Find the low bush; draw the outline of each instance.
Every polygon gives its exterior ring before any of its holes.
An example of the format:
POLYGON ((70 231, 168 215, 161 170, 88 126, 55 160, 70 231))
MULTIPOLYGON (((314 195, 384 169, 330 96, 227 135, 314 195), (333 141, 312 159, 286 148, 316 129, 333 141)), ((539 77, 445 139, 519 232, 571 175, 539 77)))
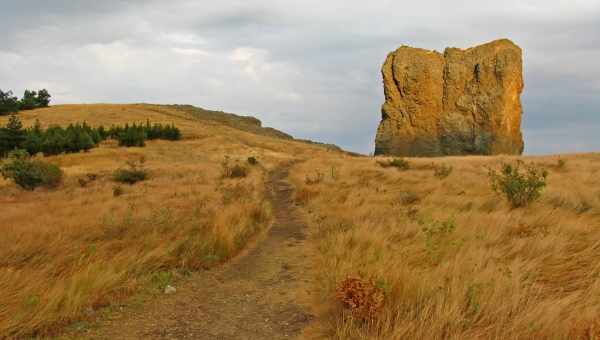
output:
POLYGON ((377 314, 383 307, 385 299, 385 291, 377 285, 373 280, 365 280, 358 278, 347 278, 339 283, 336 289, 336 297, 342 304, 345 308, 349 310, 353 317, 362 320, 371 320, 375 318, 377 314))
POLYGON ((231 178, 241 178, 246 177, 248 173, 248 169, 245 167, 239 164, 236 164, 232 167, 231 168, 228 177, 231 178))
POLYGON ((237 163, 231 164, 229 157, 226 157, 221 164, 222 167, 221 172, 222 178, 242 178, 247 176, 249 172, 248 168, 244 166, 237 163))
POLYGON ((453 167, 445 164, 440 164, 442 165, 435 165, 434 168, 434 176, 440 179, 443 179, 447 177, 452 173, 453 169, 453 167))
POLYGON ((387 161, 378 161, 377 163, 381 166, 385 168, 390 167, 394 167, 398 169, 399 170, 408 170, 410 167, 410 163, 406 160, 402 158, 394 158, 394 159, 387 161))
POLYGON ((258 160, 253 156, 249 157, 248 156, 247 162, 251 165, 256 165, 258 164, 258 160))
POLYGON ((124 183, 132 185, 136 183, 148 179, 148 172, 143 166, 143 159, 138 162, 132 161, 127 162, 128 168, 121 168, 117 170, 113 173, 113 180, 117 182, 124 183))
POLYGON ((89 173, 87 174, 86 174, 85 178, 78 178, 78 182, 80 186, 81 187, 85 187, 90 183, 94 181, 98 178, 98 176, 97 174, 89 173))
POLYGON ((169 271, 160 271, 153 273, 151 280, 150 280, 152 284, 159 292, 163 292, 167 286, 168 286, 172 283, 173 279, 173 273, 169 271))
POLYGON ((15 150, 9 154, 8 160, 0 167, 0 172, 4 178, 13 180, 17 185, 26 190, 32 190, 40 186, 50 188, 56 188, 62 182, 63 174, 62 170, 58 166, 38 160, 32 160, 27 152, 23 150, 15 150))
POLYGON ((546 186, 548 172, 532 164, 525 166, 523 162, 519 161, 513 165, 504 163, 500 171, 490 169, 488 174, 491 182, 492 188, 495 192, 505 195, 505 196, 513 208, 525 207, 539 198, 543 190, 546 186))
POLYGON ((124 194, 124 191, 122 187, 117 185, 113 187, 113 195, 114 197, 118 197, 124 194))

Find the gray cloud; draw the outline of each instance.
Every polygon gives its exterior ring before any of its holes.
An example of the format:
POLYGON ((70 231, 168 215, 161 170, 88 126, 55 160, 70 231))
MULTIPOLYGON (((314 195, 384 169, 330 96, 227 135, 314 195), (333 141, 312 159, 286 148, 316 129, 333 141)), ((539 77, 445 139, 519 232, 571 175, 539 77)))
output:
POLYGON ((594 0, 564 1, 559 0, 459 1, 427 0, 405 4, 389 0, 368 3, 355 1, 227 1, 215 2, 186 0, 158 1, 43 1, 26 0, 4 4, 0 13, 0 28, 4 34, 0 52, 0 88, 11 88, 21 92, 24 88, 48 87, 57 103, 78 102, 122 102, 188 103, 239 113, 256 115, 268 124, 300 136, 339 144, 349 149, 367 153, 371 151, 383 96, 379 69, 387 53, 404 44, 439 50, 447 46, 466 47, 501 37, 510 37, 525 50, 526 89, 523 98, 526 153, 545 153, 600 150, 600 137, 594 132, 600 130, 600 66, 600 3, 594 0))

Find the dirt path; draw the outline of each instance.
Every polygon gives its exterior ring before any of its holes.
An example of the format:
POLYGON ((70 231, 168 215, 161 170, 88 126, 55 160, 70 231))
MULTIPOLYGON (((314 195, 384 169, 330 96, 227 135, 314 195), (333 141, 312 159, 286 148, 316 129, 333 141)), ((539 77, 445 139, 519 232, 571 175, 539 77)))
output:
POLYGON ((296 210, 292 202, 292 186, 286 181, 289 165, 271 173, 267 182, 269 199, 272 203, 275 221, 265 238, 246 253, 225 266, 213 270, 195 274, 172 295, 158 298, 138 310, 124 311, 121 315, 105 321, 99 327, 83 335, 87 339, 291 339, 299 337, 312 318, 308 311, 307 296, 309 261, 305 253, 305 225, 296 210))

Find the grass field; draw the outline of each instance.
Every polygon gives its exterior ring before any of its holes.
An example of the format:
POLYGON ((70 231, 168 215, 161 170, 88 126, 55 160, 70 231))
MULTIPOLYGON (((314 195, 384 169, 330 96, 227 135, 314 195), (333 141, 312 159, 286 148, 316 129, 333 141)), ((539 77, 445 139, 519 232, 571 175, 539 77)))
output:
POLYGON ((597 259, 600 255, 600 154, 560 156, 566 162, 559 166, 558 156, 517 158, 549 170, 548 185, 539 201, 525 208, 515 209, 491 190, 487 168, 499 168, 502 162, 514 163, 517 157, 455 157, 428 159, 408 159, 409 169, 382 168, 374 158, 351 158, 342 156, 311 159, 298 166, 293 173, 297 202, 303 205, 311 222, 314 246, 319 256, 315 289, 321 310, 323 335, 328 338, 353 339, 594 339, 600 338, 600 266, 597 259), (385 295, 383 307, 373 318, 362 320, 343 310, 335 297, 338 284, 349 277, 372 281, 385 295), (434 176, 434 169, 442 164, 452 167, 452 172, 444 179, 434 176))
POLYGON ((175 276, 193 270, 212 266, 228 259, 242 248, 248 239, 270 224, 271 208, 264 199, 265 173, 290 157, 286 150, 311 150, 308 146, 245 132, 211 121, 202 121, 173 108, 148 105, 69 105, 25 112, 20 115, 26 127, 39 119, 43 126, 85 121, 92 125, 109 125, 145 121, 175 123, 183 131, 183 141, 151 141, 143 148, 120 148, 113 142, 107 142, 87 153, 60 155, 43 159, 62 167, 67 177, 57 190, 24 191, 7 181, 0 178, 0 227, 0 334, 18 337, 33 334, 52 334, 63 326, 86 315, 89 311, 118 302, 141 290, 161 291, 175 276), (126 162, 141 160, 149 173, 149 179, 131 186, 112 181, 112 171, 125 166, 126 162), (231 164, 237 163, 249 169, 249 176, 239 179, 222 178, 222 164, 226 156, 231 164), (246 163, 249 156, 257 157, 259 164, 253 166, 246 163), (115 197, 116 186, 124 193, 115 197))
POLYGON ((271 224, 272 209, 264 199, 266 174, 288 160, 300 160, 289 173, 296 190, 295 199, 310 227, 310 243, 317 256, 312 271, 306 273, 314 299, 316 318, 309 332, 325 339, 595 339, 600 338, 600 153, 538 157, 460 157, 408 159, 408 170, 380 166, 384 158, 356 157, 320 146, 290 140, 284 135, 226 118, 227 122, 203 118, 188 108, 153 105, 60 105, 20 114, 26 126, 39 119, 43 126, 85 121, 92 126, 140 122, 173 123, 184 132, 181 142, 151 141, 143 148, 120 148, 110 141, 88 152, 43 158, 62 167, 66 176, 63 184, 55 190, 22 191, 10 182, 0 179, 0 336, 19 337, 54 334, 73 321, 84 319, 89 312, 120 302, 141 291, 160 293, 165 286, 187 272, 220 264, 235 255, 252 237, 271 224), (548 185, 538 202, 516 210, 491 189, 487 168, 499 168, 502 162, 514 163, 518 159, 548 170, 548 185), (373 286, 384 298, 372 317, 361 319, 343 307, 335 293, 346 278, 355 278, 373 286), (150 179, 131 186, 113 182, 112 171, 143 158, 150 179), (222 178, 222 165, 225 159, 250 169, 246 178, 222 178), (453 168, 446 174, 434 176, 441 165, 453 168), (246 163, 249 156, 258 158, 257 166, 246 163))

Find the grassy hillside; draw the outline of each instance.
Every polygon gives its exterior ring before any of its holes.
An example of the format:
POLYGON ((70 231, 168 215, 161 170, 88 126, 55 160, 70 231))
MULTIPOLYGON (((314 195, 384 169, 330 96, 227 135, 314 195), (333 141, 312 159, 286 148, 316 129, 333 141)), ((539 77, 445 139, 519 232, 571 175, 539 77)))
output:
POLYGON ((600 265, 600 154, 588 154, 538 157, 461 157, 408 159, 408 170, 381 166, 384 158, 356 157, 326 147, 294 140, 283 133, 263 128, 256 120, 186 106, 136 105, 65 105, 21 113, 25 126, 39 119, 43 126, 85 121, 94 126, 140 122, 173 123, 183 131, 182 141, 149 141, 144 148, 120 148, 111 140, 86 153, 52 156, 43 159, 61 167, 67 176, 58 189, 27 192, 0 178, 0 336, 22 337, 33 334, 55 334, 64 326, 108 305, 124 301, 137 292, 159 293, 178 276, 227 261, 272 222, 272 209, 265 198, 265 179, 270 171, 292 160, 298 160, 289 173, 295 188, 295 200, 309 225, 314 262, 303 281, 309 282, 317 318, 305 334, 323 338, 352 339, 592 339, 600 337, 600 265), (548 171, 547 186, 539 200, 523 208, 512 208, 504 197, 492 191, 488 172, 505 162, 513 164, 519 159, 548 171), (150 179, 131 186, 116 183, 112 178, 113 171, 142 158, 150 179), (355 289, 372 312, 365 318, 340 301, 349 289, 355 289), (236 164, 249 169, 247 178, 223 178, 225 160, 229 167, 236 164), (247 157, 258 158, 258 165, 249 165, 247 157), (118 185, 123 194, 114 195, 118 185))
POLYGON ((178 273, 212 266, 228 259, 242 248, 248 239, 268 226, 271 220, 271 208, 264 198, 264 179, 266 173, 295 154, 318 153, 321 149, 286 139, 270 137, 271 133, 254 130, 248 133, 243 121, 238 124, 230 116, 228 124, 195 116, 179 108, 150 105, 66 105, 24 112, 20 116, 26 126, 39 119, 43 126, 85 121, 92 125, 124 124, 149 119, 153 122, 173 123, 183 130, 183 141, 152 141, 142 148, 121 148, 109 141, 87 153, 71 154, 42 158, 63 168, 66 176, 63 184, 56 190, 23 191, 7 180, 0 179, 0 230, 0 335, 22 336, 35 333, 50 334, 92 310, 120 301, 139 290, 160 291, 171 279, 174 268, 178 273), (126 162, 141 160, 149 173, 149 179, 131 186, 115 183, 112 178, 113 170, 125 167, 126 162), (249 169, 248 177, 237 179, 222 178, 222 165, 227 156, 230 166, 238 164, 249 169), (251 155, 260 163, 253 166, 246 162, 251 155), (124 192, 115 197, 115 187, 124 192))
MULTIPOLYGON (((46 108, 29 111, 23 111, 19 114, 25 126, 32 125, 35 119, 39 119, 43 126, 69 124, 67 123, 85 121, 92 126, 103 125, 107 126, 134 122, 144 122, 148 119, 153 122, 160 123, 174 123, 184 130, 187 138, 195 138, 204 136, 215 127, 217 133, 224 134, 220 127, 228 127, 258 135, 291 139, 292 137, 276 129, 262 127, 261 121, 253 117, 241 116, 224 112, 207 110, 189 105, 164 105, 142 104, 121 105, 117 104, 93 104, 91 105, 58 105, 46 108), (201 125, 195 124, 201 121, 201 125)), ((4 123, 9 118, 0 116, 0 122, 4 123)))

